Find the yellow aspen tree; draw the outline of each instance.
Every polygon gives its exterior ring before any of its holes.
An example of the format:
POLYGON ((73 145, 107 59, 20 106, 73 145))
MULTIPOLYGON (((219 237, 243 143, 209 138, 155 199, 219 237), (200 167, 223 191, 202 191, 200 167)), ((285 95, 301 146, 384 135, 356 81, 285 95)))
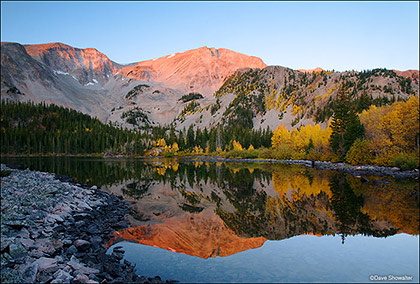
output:
POLYGON ((273 131, 272 142, 272 148, 277 149, 279 149, 281 145, 291 145, 291 143, 292 141, 290 132, 282 125, 281 123, 277 129, 273 131))

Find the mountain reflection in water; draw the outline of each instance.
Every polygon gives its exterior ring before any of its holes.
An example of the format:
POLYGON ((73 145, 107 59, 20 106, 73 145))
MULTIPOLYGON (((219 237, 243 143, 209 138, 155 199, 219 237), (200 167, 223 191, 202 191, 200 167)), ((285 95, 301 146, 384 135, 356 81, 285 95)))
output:
POLYGON ((279 240, 306 234, 321 236, 339 234, 344 244, 346 236, 359 234, 377 237, 385 237, 401 233, 419 235, 419 206, 418 193, 419 187, 416 181, 400 181, 389 178, 368 177, 369 182, 363 184, 358 177, 335 172, 311 170, 300 166, 260 164, 186 162, 178 162, 172 159, 148 163, 148 167, 141 179, 126 180, 116 185, 102 187, 111 192, 121 195, 132 204, 131 228, 118 232, 108 245, 124 240, 161 248, 171 251, 206 258, 218 256, 222 257, 262 246, 266 240, 279 240))
POLYGON ((122 246, 125 250, 125 259, 137 265, 137 273, 150 276, 160 275, 164 279, 176 279, 182 282, 248 283, 301 282, 368 282, 370 275, 413 275, 413 282, 418 283, 419 185, 417 180, 401 180, 389 178, 367 177, 368 182, 362 183, 360 178, 335 172, 315 170, 299 166, 263 163, 222 163, 191 161, 183 161, 175 159, 112 159, 69 157, 33 157, 21 158, 1 157, 2 163, 21 164, 33 170, 46 171, 73 177, 77 182, 97 186, 104 190, 121 196, 131 204, 130 228, 113 234, 114 238, 106 245, 122 246))

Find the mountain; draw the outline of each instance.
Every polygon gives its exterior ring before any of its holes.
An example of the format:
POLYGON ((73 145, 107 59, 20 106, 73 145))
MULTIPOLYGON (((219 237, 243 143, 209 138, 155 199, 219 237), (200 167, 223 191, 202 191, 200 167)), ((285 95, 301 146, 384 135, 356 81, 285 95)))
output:
POLYGON ((401 76, 406 78, 410 78, 415 84, 419 84, 419 70, 408 70, 404 71, 392 70, 399 76, 401 76))
POLYGON ((243 127, 276 129, 281 123, 289 130, 304 125, 318 123, 325 127, 332 116, 332 107, 338 92, 343 87, 351 97, 360 112, 372 104, 383 105, 394 101, 407 99, 411 95, 419 95, 419 87, 418 72, 407 71, 401 73, 385 69, 374 69, 361 72, 351 71, 340 72, 326 71, 303 72, 280 66, 269 66, 262 69, 253 69, 239 70, 229 77, 222 86, 215 94, 217 101, 209 106, 196 106, 195 111, 189 111, 190 114, 179 119, 180 128, 193 124, 200 128, 221 124, 226 127, 238 125, 243 127))
POLYGON ((23 45, 16 43, 1 43, 1 91, 2 97, 14 100, 31 100, 37 102, 43 101, 69 107, 97 117, 105 122, 110 121, 126 125, 128 124, 120 117, 137 105, 147 114, 152 124, 170 124, 183 108, 182 103, 178 103, 180 97, 191 92, 199 92, 205 96, 204 101, 214 102, 212 95, 223 83, 226 78, 239 68, 250 67, 262 68, 266 66, 261 59, 227 50, 204 47, 151 60, 124 65, 113 62, 104 54, 93 48, 79 49, 60 43, 54 43, 34 45, 23 45), (128 97, 128 93, 134 90, 135 95, 128 97), (134 89, 138 86, 143 86, 142 90, 134 89))
POLYGON ((397 99, 404 99, 412 94, 419 95, 419 71, 413 70, 402 71, 382 69, 377 69, 360 72, 352 71, 340 72, 326 71, 318 67, 312 70, 294 70, 280 66, 267 66, 260 58, 246 55, 222 48, 218 49, 203 47, 150 60, 123 65, 112 61, 104 54, 93 48, 80 49, 60 43, 55 43, 32 45, 23 45, 16 43, 1 43, 1 92, 2 98, 20 101, 46 102, 72 108, 98 118, 103 122, 130 127, 146 125, 174 125, 178 129, 187 128, 191 125, 202 128, 220 124, 224 126, 237 125, 246 127, 275 129, 281 123, 289 129, 316 122, 326 124, 331 115, 331 106, 340 87, 345 85, 356 101, 364 95, 369 97, 370 103, 385 104, 397 99))
POLYGON ((117 103, 125 101, 109 94, 117 92, 122 88, 122 84, 110 83, 107 73, 115 64, 102 64, 104 70, 96 70, 99 64, 92 64, 98 62, 98 58, 107 58, 103 55, 92 51, 86 52, 60 44, 33 46, 25 46, 15 43, 1 43, 1 92, 2 98, 21 101, 47 102, 71 108, 97 117, 103 121, 107 120, 111 108, 117 103), (85 66, 83 62, 89 62, 89 69, 85 66), (88 56, 89 52, 97 56, 88 56))
POLYGON ((182 89, 186 92, 198 92, 207 95, 212 95, 221 85, 226 78, 239 68, 262 68, 266 67, 263 61, 259 58, 242 54, 225 49, 219 49, 204 47, 199 48, 180 53, 174 53, 170 55, 146 61, 136 63, 134 66, 129 66, 121 68, 118 73, 127 77, 139 80, 155 81, 164 82, 171 85, 175 88, 182 89))
POLYGON ((48 66, 57 73, 61 74, 70 73, 82 84, 87 84, 94 79, 100 78, 103 80, 115 74, 122 66, 112 61, 105 55, 93 48, 79 49, 60 43, 50 43, 52 44, 26 45, 24 47, 29 55, 36 60, 48 66))

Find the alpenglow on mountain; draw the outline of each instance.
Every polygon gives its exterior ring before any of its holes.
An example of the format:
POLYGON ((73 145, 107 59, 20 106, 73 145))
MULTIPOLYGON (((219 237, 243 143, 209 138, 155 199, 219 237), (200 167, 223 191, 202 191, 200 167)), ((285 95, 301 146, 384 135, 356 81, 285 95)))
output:
POLYGON ((402 71, 377 69, 360 72, 352 71, 340 72, 326 71, 319 68, 312 70, 295 70, 279 66, 268 66, 259 58, 238 53, 227 49, 202 47, 197 49, 175 53, 158 58, 124 65, 112 61, 104 54, 93 48, 79 49, 60 43, 25 45, 3 42, 1 46, 1 94, 3 99, 52 103, 71 108, 86 113, 103 121, 136 128, 146 125, 175 125, 177 129, 187 128, 192 124, 198 128, 211 127, 219 124, 258 128, 275 128, 281 123, 289 129, 316 122, 326 124, 332 114, 330 108, 333 103, 339 88, 344 85, 355 99, 361 103, 365 100, 386 102, 391 100, 408 98, 412 94, 419 95, 419 72, 415 70, 402 71))

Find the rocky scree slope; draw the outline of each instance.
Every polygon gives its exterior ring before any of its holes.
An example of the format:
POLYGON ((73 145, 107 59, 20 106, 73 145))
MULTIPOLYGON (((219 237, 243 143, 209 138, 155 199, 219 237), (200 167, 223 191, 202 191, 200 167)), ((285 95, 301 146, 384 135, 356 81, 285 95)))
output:
POLYGON ((192 124, 202 128, 219 124, 226 127, 238 125, 253 128, 265 128, 276 129, 281 123, 288 129, 296 128, 304 125, 318 123, 325 127, 332 116, 332 106, 337 103, 336 98, 340 88, 345 89, 351 98, 359 112, 372 104, 383 105, 394 101, 407 99, 412 95, 419 96, 419 86, 418 73, 408 72, 402 77, 392 70, 377 69, 360 72, 353 71, 339 72, 327 71, 303 72, 279 66, 269 66, 262 69, 244 69, 237 71, 225 81, 221 88, 214 95, 217 101, 211 105, 195 104, 192 111, 178 119, 183 127, 187 127, 192 124))

